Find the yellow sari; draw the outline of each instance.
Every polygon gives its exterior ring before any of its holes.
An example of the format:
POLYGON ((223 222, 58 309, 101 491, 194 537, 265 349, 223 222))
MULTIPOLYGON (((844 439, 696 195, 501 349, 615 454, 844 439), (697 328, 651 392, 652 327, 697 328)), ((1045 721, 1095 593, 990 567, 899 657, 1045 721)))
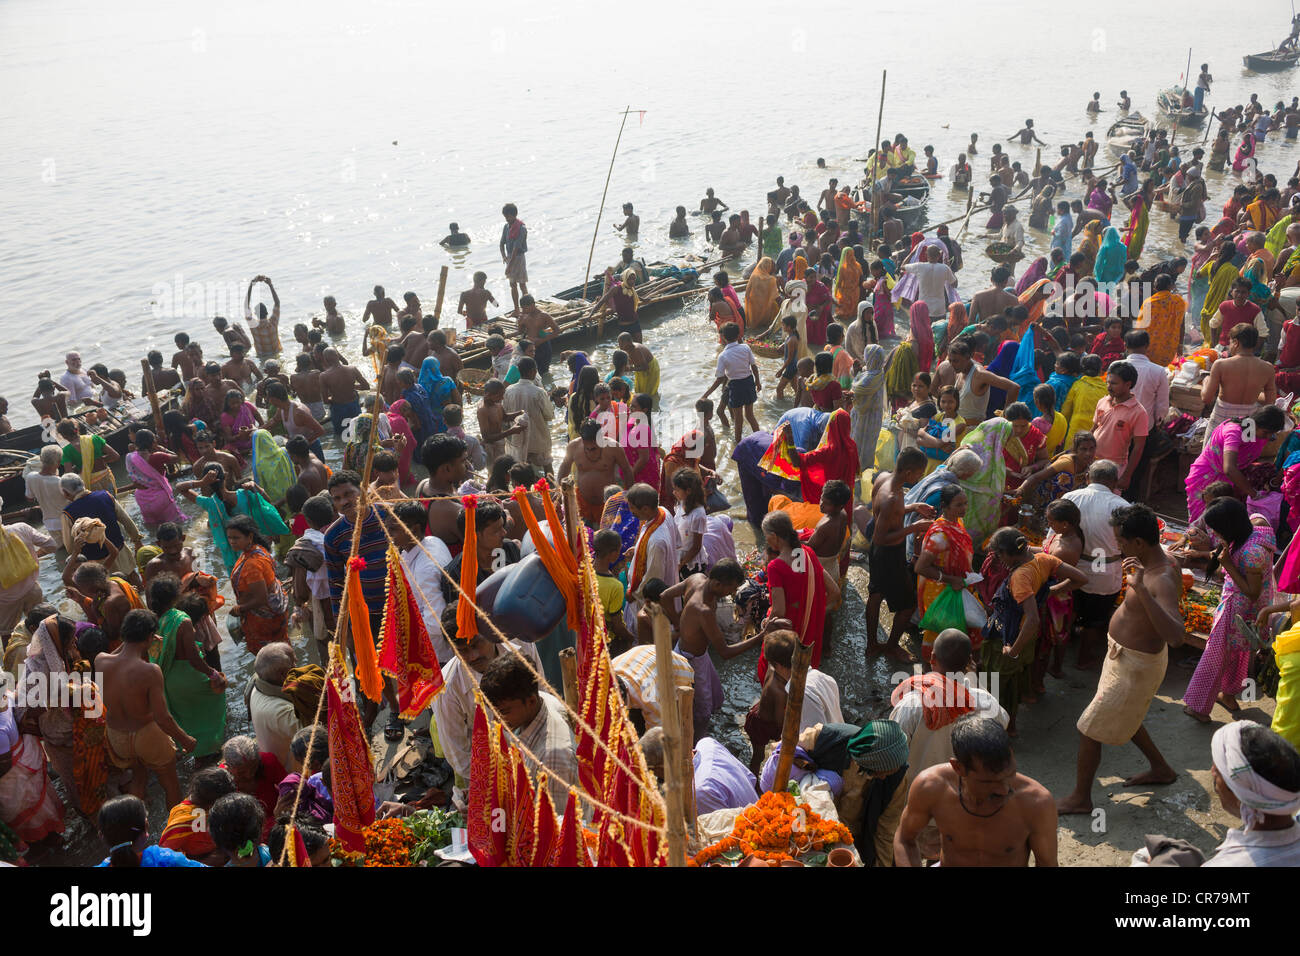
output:
POLYGON ((772 322, 778 312, 778 287, 773 259, 765 256, 759 260, 747 283, 745 291, 745 307, 748 326, 751 336, 761 334, 772 322))
POLYGON ((1204 343, 1211 342, 1210 322, 1217 312, 1219 306, 1228 296, 1232 285, 1240 273, 1238 268, 1230 262, 1219 264, 1214 259, 1202 267, 1198 274, 1209 279, 1209 284, 1200 317, 1200 324, 1204 343))
POLYGON ((862 270, 852 249, 847 247, 842 253, 835 277, 833 288, 833 297, 836 304, 836 316, 851 321, 856 319, 858 305, 861 298, 862 270))
POLYGON ((79 438, 79 451, 81 458, 80 475, 87 489, 91 491, 105 490, 116 496, 117 488, 111 467, 106 467, 97 473, 94 469, 95 455, 94 436, 89 434, 81 434, 79 438))

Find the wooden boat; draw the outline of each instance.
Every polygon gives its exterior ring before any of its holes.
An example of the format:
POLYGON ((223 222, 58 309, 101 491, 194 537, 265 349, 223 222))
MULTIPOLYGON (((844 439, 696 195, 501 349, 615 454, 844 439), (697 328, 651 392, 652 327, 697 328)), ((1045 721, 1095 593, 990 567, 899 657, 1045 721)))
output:
MULTIPOLYGON (((45 427, 37 423, 0 436, 0 496, 3 500, 3 509, 5 514, 28 508, 23 470, 28 460, 39 455, 41 448, 58 440, 46 434, 45 427)), ((152 426, 152 411, 148 398, 136 398, 125 403, 114 410, 103 410, 96 408, 85 408, 71 413, 69 417, 82 423, 90 433, 100 435, 120 456, 125 456, 130 442, 129 427, 133 424, 152 426), (91 423, 90 417, 99 418, 102 411, 105 421, 91 423)), ((164 411, 177 407, 177 397, 170 395, 161 397, 161 406, 164 411)))
POLYGON ((1294 67, 1300 59, 1300 49, 1283 51, 1275 50, 1264 53, 1247 55, 1242 58, 1245 67, 1255 72, 1280 72, 1294 67))
POLYGON ((1157 96, 1157 109, 1169 121, 1179 126, 1199 127, 1204 123, 1209 114, 1208 108, 1202 106, 1200 110, 1182 106, 1182 99, 1185 91, 1183 87, 1174 87, 1161 91, 1157 96))
MULTIPOLYGON (((895 213, 907 232, 916 231, 924 222, 932 188, 929 180, 921 175, 900 179, 891 187, 891 191, 904 197, 902 202, 895 207, 895 213)), ((857 218, 865 228, 864 235, 870 232, 871 214, 868 202, 868 209, 856 213, 857 218)), ((855 200, 862 201, 863 197, 861 187, 854 192, 855 200)))
POLYGON ((1147 137, 1152 131, 1152 124, 1139 113, 1133 113, 1116 121, 1107 131, 1106 146, 1114 156, 1121 156, 1147 137))

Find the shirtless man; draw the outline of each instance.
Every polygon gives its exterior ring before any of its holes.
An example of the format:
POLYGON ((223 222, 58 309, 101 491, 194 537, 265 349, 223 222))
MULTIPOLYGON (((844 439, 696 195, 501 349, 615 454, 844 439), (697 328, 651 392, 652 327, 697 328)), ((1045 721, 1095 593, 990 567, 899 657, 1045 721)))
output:
POLYGON ((363 316, 363 324, 370 320, 386 328, 391 328, 394 314, 398 311, 398 306, 391 298, 386 296, 384 288, 377 284, 373 289, 374 299, 367 303, 363 316))
POLYGON ((196 376, 198 368, 188 350, 190 344, 190 338, 187 333, 180 332, 173 337, 178 350, 172 356, 170 366, 174 369, 178 369, 183 380, 187 381, 196 376))
POLYGON ((247 333, 239 323, 230 323, 225 317, 217 316, 211 321, 214 327, 228 347, 236 343, 242 344, 246 351, 252 349, 252 343, 247 333))
POLYGON ((677 631, 677 640, 673 649, 689 661, 695 673, 693 710, 694 733, 697 740, 708 733, 708 721, 724 702, 723 689, 709 652, 711 648, 725 661, 747 652, 762 641, 764 635, 760 633, 735 643, 728 643, 717 621, 717 605, 720 598, 732 596, 745 580, 744 572, 735 560, 724 557, 706 573, 697 573, 666 589, 659 598, 659 604, 677 631), (676 608, 679 597, 682 601, 682 610, 679 615, 676 608))
POLYGON ((638 237, 640 217, 634 214, 632 203, 623 203, 622 210, 625 217, 623 222, 612 226, 615 230, 625 234, 627 241, 635 242, 638 237))
POLYGON ((31 403, 41 419, 49 418, 55 421, 61 421, 68 417, 67 402, 67 392, 60 387, 50 376, 50 372, 44 371, 38 378, 37 386, 32 398, 31 403))
POLYGON ((446 333, 440 330, 432 330, 427 335, 431 354, 438 359, 440 372, 456 381, 463 368, 463 363, 458 353, 448 346, 446 333))
MULTIPOLYGON (((784 179, 781 175, 776 178, 776 189, 772 191, 772 196, 778 206, 784 208, 791 195, 791 189, 785 186, 784 179)), ((708 190, 708 194, 712 195, 712 190, 708 190)))
POLYGON ((287 389, 280 382, 274 382, 267 388, 266 395, 269 407, 273 410, 266 420, 266 427, 269 431, 277 422, 282 425, 286 434, 291 437, 303 436, 309 445, 317 443, 324 433, 323 427, 303 403, 291 400, 287 389))
POLYGON ((1124 780, 1125 787, 1143 787, 1170 783, 1178 777, 1157 748, 1143 724, 1148 709, 1165 676, 1169 647, 1181 646, 1187 634, 1180 606, 1182 584, 1180 567, 1171 560, 1160 545, 1160 532, 1155 512, 1140 504, 1116 510, 1110 518, 1129 578, 1123 601, 1111 619, 1108 636, 1108 649, 1095 696, 1076 724, 1081 734, 1074 791, 1056 802, 1059 814, 1089 814, 1093 808, 1091 789, 1101 759, 1102 745, 1120 746, 1131 739, 1150 763, 1149 770, 1124 780))
POLYGON ((1018 138, 1022 146, 1028 146, 1036 142, 1041 146, 1048 145, 1037 136, 1032 119, 1026 119, 1024 127, 1016 133, 1007 138, 1007 143, 1018 138))
POLYGON ((727 226, 722 220, 722 213, 716 211, 711 214, 710 222, 705 227, 705 235, 708 240, 715 243, 719 242, 727 227, 727 226))
POLYGON ((836 194, 838 190, 838 180, 834 178, 830 178, 828 187, 820 192, 816 207, 817 210, 828 210, 834 212, 836 208, 835 202, 836 194))
POLYGON ((177 724, 167 706, 162 669, 148 660, 149 645, 157 633, 157 617, 149 610, 137 609, 128 614, 121 630, 122 645, 115 651, 96 655, 95 672, 101 676, 106 725, 107 752, 113 763, 121 769, 131 769, 132 775, 126 790, 141 799, 145 798, 149 771, 154 772, 164 790, 167 811, 180 802, 181 794, 176 765, 177 759, 172 741, 188 754, 197 742, 177 724))
POLYGON ((369 391, 370 385, 357 367, 345 364, 335 348, 327 348, 324 352, 325 370, 320 373, 319 380, 322 397, 329 407, 331 422, 336 438, 341 438, 347 420, 357 417, 361 412, 358 389, 369 391))
POLYGON ((390 405, 401 397, 402 388, 398 380, 398 374, 402 369, 405 355, 402 345, 388 345, 384 363, 380 368, 376 388, 386 403, 390 405))
POLYGON ((307 491, 309 496, 318 495, 326 489, 330 473, 326 466, 313 452, 310 444, 304 435, 296 435, 287 442, 286 451, 297 472, 297 480, 307 491))
POLYGON ((426 441, 421 450, 421 458, 429 476, 418 485, 416 497, 435 499, 429 502, 427 533, 440 538, 455 552, 463 542, 458 522, 462 507, 457 496, 457 490, 469 475, 468 445, 459 438, 442 432, 426 441))
MULTIPOLYGON (((147 358, 150 368, 150 373, 153 383, 155 392, 162 392, 180 385, 182 380, 179 373, 173 368, 164 368, 162 353, 156 350, 150 350, 147 354, 147 358)), ((146 395, 148 391, 142 378, 141 395, 146 395)))
POLYGON ((111 643, 120 639, 123 620, 129 611, 138 604, 132 602, 131 598, 118 581, 111 578, 104 564, 87 560, 79 554, 67 560, 62 577, 68 596, 84 610, 89 621, 99 627, 111 643))
POLYGON ((325 409, 320 379, 321 372, 315 368, 312 358, 309 354, 301 353, 296 358, 296 371, 290 377, 290 384, 294 393, 307 407, 318 422, 324 421, 325 409))
POLYGON ((256 340, 260 334, 261 339, 253 344, 258 354, 272 354, 279 353, 281 349, 278 331, 281 310, 280 301, 271 280, 263 275, 258 275, 251 280, 246 293, 244 307, 246 321, 256 340), (255 310, 251 307, 251 292, 258 282, 265 282, 272 297, 272 308, 269 313, 264 303, 259 303, 255 310))
POLYGON ((688 238, 691 234, 686 217, 686 208, 683 206, 677 206, 675 212, 675 218, 670 222, 669 231, 669 239, 688 238))
POLYGON ((608 484, 617 483, 625 486, 633 481, 635 472, 624 448, 616 442, 610 442, 601 438, 601 424, 592 418, 587 418, 579 426, 579 438, 568 443, 558 476, 562 482, 571 472, 576 474, 578 508, 581 518, 588 526, 600 528, 604 500, 603 491, 608 484), (624 476, 622 481, 617 480, 619 471, 624 476))
POLYGON ((473 287, 461 293, 456 313, 465 317, 467 330, 472 329, 489 321, 486 310, 488 304, 499 306, 491 292, 486 288, 487 274, 481 271, 473 273, 473 287))
MULTIPOLYGON (((814 529, 808 543, 828 573, 833 577, 839 578, 838 559, 851 519, 851 510, 848 506, 852 499, 852 491, 846 483, 837 479, 826 481, 821 497, 820 510, 823 516, 814 529)), ((829 635, 829 630, 823 633, 829 635)))
POLYGON ((550 314, 537 307, 535 300, 531 295, 524 295, 519 302, 520 310, 517 323, 521 335, 534 343, 534 351, 533 355, 539 374, 547 374, 553 360, 553 341, 562 331, 550 314))
MULTIPOLYGON (((715 212, 721 213, 726 211, 730 208, 721 199, 716 197, 713 188, 706 188, 706 195, 701 201, 699 207, 699 212, 703 214, 711 216, 715 212)), ((778 186, 783 189, 783 180, 778 176, 778 186)))
MULTIPOLYGON (((203 366, 202 373, 205 391, 205 403, 209 409, 223 409, 226 394, 231 390, 242 391, 241 384, 225 374, 223 367, 214 361, 203 366)), ((210 427, 217 427, 218 421, 207 422, 210 427)), ((219 418, 219 412, 213 418, 219 418)))
POLYGON ((246 393, 253 384, 262 378, 263 374, 255 362, 247 358, 247 348, 240 343, 231 343, 230 348, 231 358, 221 369, 221 374, 236 383, 240 390, 246 393))
POLYGON ((1273 365, 1256 357, 1254 353, 1260 336, 1254 325, 1242 323, 1234 327, 1230 335, 1229 356, 1214 362, 1201 388, 1201 399, 1206 404, 1213 402, 1214 407, 1206 434, 1210 435, 1217 426, 1230 419, 1249 416, 1259 408, 1261 403, 1272 404, 1277 398, 1275 369, 1273 365))
POLYGON ((869 550, 869 584, 866 611, 867 638, 866 651, 869 657, 884 651, 888 656, 907 663, 915 663, 915 659, 899 645, 917 603, 917 589, 914 575, 906 555, 906 539, 910 536, 924 534, 932 524, 935 512, 931 506, 921 503, 906 505, 904 499, 905 489, 923 476, 929 460, 920 448, 907 448, 898 455, 895 472, 878 476, 872 494, 872 512, 875 524, 869 550), (887 601, 893 617, 888 643, 882 646, 878 640, 881 601, 887 601), (904 527, 904 518, 907 513, 918 513, 919 519, 904 527))
POLYGON ((988 404, 989 391, 992 386, 1002 389, 1009 395, 1018 394, 1019 386, 1010 380, 990 372, 983 366, 972 360, 969 340, 959 338, 949 346, 949 361, 957 375, 955 384, 960 394, 958 414, 967 425, 974 426, 985 420, 989 415, 988 404))
POLYGON ((156 542, 162 553, 148 561, 142 572, 142 581, 146 587, 153 578, 162 573, 173 574, 182 579, 194 570, 195 552, 190 548, 185 546, 185 535, 181 526, 173 522, 166 522, 159 526, 156 535, 156 542))
POLYGON ((192 473, 201 476, 205 465, 212 464, 220 466, 226 487, 232 492, 237 489, 242 467, 240 461, 233 455, 215 447, 215 433, 209 429, 198 434, 195 440, 199 455, 192 464, 192 473))
POLYGON ((430 347, 427 334, 420 325, 420 320, 418 316, 406 316, 401 319, 401 326, 404 333, 400 344, 403 350, 403 357, 402 361, 413 369, 419 370, 424 360, 428 356, 430 347))
POLYGON ((1018 772, 1008 733, 998 721, 970 714, 954 723, 951 738, 954 757, 920 772, 910 786, 907 803, 894 838, 894 861, 897 866, 923 866, 922 855, 916 840, 932 819, 940 834, 940 862, 943 867, 966 866, 1000 867, 1028 865, 1031 852, 1037 867, 1057 867, 1057 815, 1050 793, 1038 782, 1018 772))
POLYGON ((511 413, 505 413, 503 402, 506 386, 501 380, 493 378, 484 385, 483 401, 477 411, 480 437, 489 466, 505 453, 505 439, 511 435, 522 434, 526 427, 523 423, 514 424, 515 420, 523 414, 522 410, 511 413))
MULTIPOLYGON (((326 331, 333 336, 343 334, 345 330, 345 319, 338 311, 335 297, 326 295, 323 299, 325 314, 323 325, 326 331)), ((313 324, 319 324, 321 320, 313 319, 313 324)))

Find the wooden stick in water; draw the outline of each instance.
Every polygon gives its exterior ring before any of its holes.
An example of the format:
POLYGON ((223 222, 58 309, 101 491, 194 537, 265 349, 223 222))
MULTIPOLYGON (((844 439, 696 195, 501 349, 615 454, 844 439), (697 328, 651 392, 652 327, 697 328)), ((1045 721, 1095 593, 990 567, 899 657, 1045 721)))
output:
POLYGON ((449 273, 449 267, 445 265, 441 267, 437 291, 434 313, 435 323, 440 320, 441 313, 444 301, 445 291, 449 273))
POLYGON ((670 624, 658 604, 649 604, 655 643, 659 697, 663 733, 666 821, 669 867, 684 867, 686 860, 686 839, 684 803, 683 758, 683 746, 674 673, 670 624))

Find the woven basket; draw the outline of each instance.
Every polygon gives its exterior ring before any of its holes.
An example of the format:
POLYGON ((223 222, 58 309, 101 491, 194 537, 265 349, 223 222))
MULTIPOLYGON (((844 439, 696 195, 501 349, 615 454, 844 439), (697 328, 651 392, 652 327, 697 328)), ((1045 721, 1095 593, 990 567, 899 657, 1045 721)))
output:
POLYGON ((991 243, 986 247, 985 252, 989 259, 999 263, 1008 264, 1017 262, 1025 257, 1023 252, 1014 250, 1009 252, 1003 251, 1003 245, 999 243, 991 243))
POLYGON ((459 376, 460 384, 463 390, 477 396, 482 396, 486 384, 492 377, 491 369, 463 368, 459 376))
POLYGON ((747 343, 752 353, 760 357, 772 359, 780 359, 784 357, 784 347, 781 345, 776 345, 755 341, 751 341, 747 343))

